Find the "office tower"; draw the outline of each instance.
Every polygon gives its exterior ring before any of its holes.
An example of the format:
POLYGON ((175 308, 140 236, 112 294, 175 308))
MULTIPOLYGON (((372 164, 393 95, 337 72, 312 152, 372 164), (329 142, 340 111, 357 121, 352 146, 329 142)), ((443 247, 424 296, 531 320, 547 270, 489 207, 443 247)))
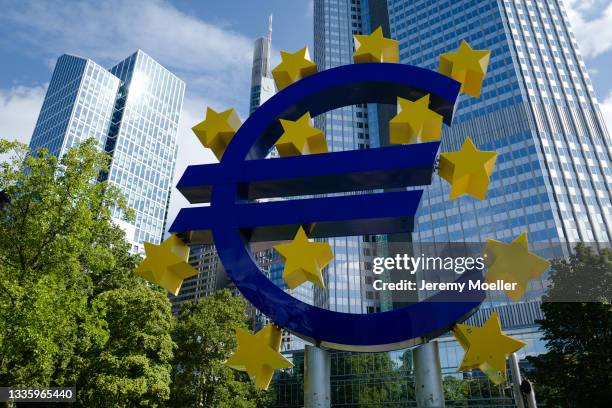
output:
MULTIPOLYGON (((330 353, 331 371, 332 406, 405 406, 414 387, 411 375, 411 354, 403 350, 390 353, 364 354, 334 351, 330 353)), ((334 253, 334 260, 323 272, 326 289, 314 288, 314 304, 334 311, 352 313, 368 313, 379 312, 388 302, 381 301, 379 292, 373 290, 373 258, 386 252, 386 236, 352 236, 328 239, 334 253)), ((367 34, 382 25, 385 35, 390 36, 385 0, 314 0, 314 59, 319 71, 353 63, 353 34, 367 34)), ((315 125, 325 133, 329 150, 334 151, 365 149, 388 144, 388 121, 396 113, 395 106, 363 104, 340 108, 315 117, 315 125)), ((302 393, 303 381, 303 352, 294 349, 293 355, 294 369, 278 374, 274 380, 277 407, 303 407, 302 393)))
POLYGON ((272 16, 270 14, 268 24, 268 32, 267 36, 256 39, 254 45, 253 61, 251 83, 250 106, 249 113, 252 113, 275 93, 275 85, 271 74, 270 65, 270 56, 272 44, 272 16))
MULTIPOLYGON (((444 129, 442 151, 457 150, 468 134, 482 150, 496 150, 499 155, 486 200, 479 201, 467 196, 448 202, 449 187, 438 178, 424 193, 413 238, 420 242, 482 242, 488 238, 510 241, 526 230, 531 243, 549 244, 552 250, 542 255, 560 255, 576 242, 594 242, 609 243, 612 237, 612 214, 611 197, 612 175, 610 142, 587 71, 574 38, 561 0, 523 0, 435 1, 387 0, 392 36, 400 41, 400 62, 437 70, 439 54, 455 50, 462 39, 467 40, 475 49, 491 49, 491 60, 480 98, 461 96, 452 127, 444 129)), ((515 304, 505 298, 488 298, 479 312, 470 319, 471 324, 480 324, 496 307, 506 333, 529 342, 529 346, 519 352, 520 356, 545 351, 534 320, 541 317, 539 297, 546 286, 544 278, 531 283, 523 302, 515 304)), ((463 353, 455 343, 446 338, 441 349, 442 364, 449 372, 457 366, 463 353)))
MULTIPOLYGON (((368 313, 380 311, 379 293, 369 290, 372 277, 371 266, 376 246, 376 236, 353 236, 336 238, 328 240, 334 253, 334 261, 324 270, 325 289, 315 289, 315 305, 336 311, 351 313, 368 313)), ((353 35, 362 33, 365 24, 367 30, 370 26, 369 16, 376 14, 370 12, 367 2, 363 4, 363 8, 366 12, 362 13, 362 2, 358 0, 315 0, 314 5, 314 59, 319 71, 353 63, 353 35)), ((368 105, 363 104, 344 107, 320 115, 315 118, 315 125, 325 133, 329 150, 336 151, 362 149, 380 145, 377 133, 370 135, 368 105)))
POLYGON ((213 245, 192 245, 190 248, 189 258, 188 263, 197 270, 198 275, 184 280, 179 292, 177 296, 169 294, 169 298, 172 304, 172 310, 174 314, 178 314, 181 305, 187 301, 196 302, 200 299, 209 296, 216 291, 221 283, 218 278, 221 265, 220 260, 213 245))
POLYGON ((58 157, 63 154, 70 148, 87 138, 94 137, 101 146, 105 145, 114 111, 115 103, 121 82, 117 77, 91 60, 69 55, 62 55, 57 61, 30 143, 31 149, 46 148, 52 154, 58 157))
MULTIPOLYGON (((457 150, 468 134, 482 150, 497 150, 499 157, 486 200, 482 202, 466 197, 448 202, 449 187, 437 177, 425 191, 412 238, 413 242, 481 242, 487 238, 509 241, 527 229, 531 243, 548 244, 547 256, 564 253, 577 241, 610 243, 611 234, 610 186, 612 181, 610 142, 585 68, 560 1, 511 0, 314 0, 315 61, 321 70, 352 62, 353 34, 370 32, 379 25, 387 35, 384 20, 388 15, 390 36, 399 41, 401 62, 437 70, 439 54, 455 50, 463 38, 475 48, 492 50, 491 61, 480 99, 461 96, 452 127, 444 129, 442 151, 457 150)), ((388 144, 388 107, 368 105, 366 113, 362 107, 343 108, 316 118, 317 125, 326 131, 332 149, 360 148, 359 142, 373 147, 388 144)), ((545 283, 540 280, 531 284, 523 302, 513 304, 504 298, 488 298, 482 308, 467 323, 481 325, 494 306, 499 313, 506 333, 527 342, 528 346, 518 353, 520 357, 544 351, 544 343, 533 322, 542 316, 538 303, 545 283)), ((387 378, 389 370, 346 373, 347 364, 340 364, 342 353, 332 354, 332 404, 359 404, 365 382, 372 378, 387 378)), ((441 337, 440 355, 444 375, 454 374, 464 352, 451 337, 441 337)), ((277 387, 284 399, 278 406, 300 406, 299 389, 296 385, 302 377, 298 366, 297 374, 279 377, 277 387)), ((496 396, 495 403, 512 403, 507 393, 485 382, 469 395, 496 396)), ((380 406, 404 406, 410 403, 405 382, 399 381, 405 392, 375 401, 380 406)), ((334 303, 348 303, 333 293, 335 287, 330 284, 328 298, 318 292, 317 301, 324 299, 332 309, 334 303)), ((410 354, 387 353, 396 364, 410 354)), ((328 275, 332 281, 341 275, 329 267, 328 275)), ((367 280, 367 267, 362 272, 367 280)), ((410 368, 403 372, 409 377, 410 368)), ((383 301, 381 307, 390 306, 383 301)))
MULTIPOLYGON (((264 103, 275 94, 276 90, 270 67, 272 43, 272 15, 269 15, 268 35, 256 40, 254 46, 253 62, 251 84, 250 114, 254 112, 260 105, 264 103)), ((313 301, 313 285, 308 282, 293 290, 289 289, 282 278, 282 274, 284 267, 284 262, 277 252, 271 248, 272 243, 265 243, 261 244, 254 244, 251 249, 257 263, 270 280, 293 296, 311 305, 313 301)), ((304 342, 295 336, 283 331, 281 351, 303 350, 304 342)), ((254 325, 257 331, 270 322, 268 318, 253 307, 249 312, 254 315, 254 325)), ((277 149, 273 149, 267 158, 274 158, 278 157, 277 149)))
MULTIPOLYGON (((180 304, 186 301, 196 301, 200 298, 210 295, 213 291, 228 288, 236 295, 240 293, 225 272, 216 254, 214 246, 196 245, 191 247, 191 253, 200 253, 212 251, 213 257, 190 257, 190 262, 200 273, 199 275, 186 279, 183 284, 178 296, 169 296, 173 305, 173 310, 178 311, 180 304)), ((254 111, 275 93, 275 87, 270 68, 270 59, 272 35, 272 14, 268 21, 268 32, 266 37, 258 38, 254 44, 253 61, 250 94, 250 114, 254 111)), ((282 261, 268 244, 251 249, 257 263, 268 276, 278 276, 280 280, 274 281, 280 285, 285 285, 278 273, 282 274, 282 261)), ((258 330, 265 326, 270 320, 248 303, 247 314, 253 321, 254 330, 258 330)), ((283 350, 289 348, 294 337, 284 333, 283 342, 283 350)), ((270 157, 278 157, 275 149, 271 152, 270 157)))
POLYGON ((110 69, 105 69, 91 60, 64 54, 58 59, 30 144, 31 149, 47 148, 53 155, 60 156, 83 140, 94 137, 111 158, 109 172, 105 176, 109 182, 119 187, 125 196, 128 206, 135 210, 135 220, 130 223, 123 221, 121 211, 113 208, 113 214, 118 224, 124 228, 135 252, 141 251, 143 241, 159 243, 162 237, 177 152, 177 133, 185 86, 184 82, 143 52, 139 50, 110 69))

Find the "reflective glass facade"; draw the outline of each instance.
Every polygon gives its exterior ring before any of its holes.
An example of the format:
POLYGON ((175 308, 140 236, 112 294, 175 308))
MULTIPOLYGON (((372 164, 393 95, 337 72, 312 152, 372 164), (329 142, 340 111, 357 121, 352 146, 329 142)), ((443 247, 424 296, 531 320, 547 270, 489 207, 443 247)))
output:
POLYGON ((61 156, 65 151, 86 138, 94 137, 102 147, 106 142, 114 107, 116 97, 120 84, 120 80, 102 67, 90 60, 68 55, 62 55, 57 62, 29 146, 34 149, 47 148, 54 156, 61 156))
MULTIPOLYGON (((116 108, 111 136, 116 139, 107 144, 107 149, 113 158, 108 180, 120 186, 126 196, 129 206, 135 210, 135 223, 136 230, 134 241, 158 243, 165 229, 165 220, 178 148, 177 137, 178 127, 185 88, 184 82, 143 52, 138 51, 109 70, 122 81, 123 85, 116 108)), ((115 214, 118 218, 121 214, 116 210, 115 214)))
POLYGON ((269 16, 268 34, 267 37, 262 37, 255 40, 254 47, 252 71, 251 83, 250 104, 249 113, 252 113, 275 93, 275 86, 270 69, 270 57, 272 42, 272 15, 269 16))
MULTIPOLYGON (((54 155, 60 156, 68 149, 86 138, 94 137, 111 157, 111 162, 108 181, 120 187, 126 198, 129 206, 135 210, 135 221, 126 230, 136 252, 141 249, 140 244, 144 241, 159 243, 162 237, 177 151, 177 133, 185 86, 184 82, 167 70, 146 54, 139 50, 112 68, 107 70, 90 60, 64 54, 59 58, 30 143, 31 148, 47 147, 54 155)), ((122 215, 116 208, 113 215, 120 220, 122 215)))
MULTIPOLYGON (((612 159, 611 144, 586 70, 560 0, 314 0, 315 61, 321 70, 352 62, 353 34, 370 32, 381 24, 386 32, 380 9, 387 11, 390 36, 399 41, 401 62, 437 70, 440 54, 455 50, 463 38, 476 49, 491 49, 491 59, 481 98, 460 97, 453 126, 444 128, 442 151, 457 150, 469 134, 480 149, 497 151, 499 155, 486 200, 481 202, 467 196, 448 202, 449 187, 436 176, 425 191, 412 237, 413 242, 482 242, 488 238, 509 241, 524 231, 528 232, 530 242, 540 244, 567 243, 561 248, 568 249, 576 242, 609 242, 612 237, 612 159)), ((409 364, 398 377, 388 376, 402 367, 396 356, 411 354, 399 351, 377 355, 388 355, 394 366, 371 364, 346 377, 334 368, 342 353, 332 353, 332 406, 373 406, 396 407, 415 406, 409 386, 400 394, 375 384, 381 377, 394 387, 403 387, 412 380, 409 364)), ((363 239, 350 238, 334 245, 334 252, 341 255, 327 272, 328 291, 316 291, 315 302, 340 311, 367 312, 368 266, 365 250, 386 252, 384 240, 371 249, 363 239), (361 294, 355 286, 363 278, 361 294)), ((315 118, 317 125, 324 130, 332 150, 365 148, 387 144, 389 113, 384 105, 344 108, 315 118)), ((494 306, 506 333, 529 343, 517 353, 520 358, 545 352, 545 344, 534 322, 542 317, 539 298, 546 283, 544 278, 531 283, 524 301, 514 305, 504 297, 488 298, 482 308, 468 320, 467 324, 480 325, 489 317, 494 306)), ((479 371, 456 373, 463 351, 450 335, 438 338, 443 376, 461 378, 469 384, 467 394, 456 398, 455 403, 469 399, 469 405, 490 406, 515 406, 508 389, 492 386, 479 371)), ((302 406, 300 367, 277 377, 278 406, 302 406)), ((393 300, 384 298, 374 307, 389 308, 393 300)), ((540 255, 554 255, 543 250, 540 255)))
POLYGON ((443 138, 443 150, 456 149, 468 134, 482 148, 495 150, 500 154, 486 201, 480 202, 467 197, 448 203, 448 186, 438 181, 429 190, 420 210, 415 238, 421 241, 456 241, 479 242, 490 237, 508 241, 526 228, 532 242, 609 242, 612 237, 612 208, 610 202, 610 187, 612 180, 609 140, 585 66, 579 53, 561 2, 537 0, 473 1, 426 1, 388 0, 392 33, 400 42, 401 61, 437 70, 439 54, 455 49, 460 39, 466 39, 473 47, 491 49, 491 61, 480 99, 462 96, 452 128, 446 128, 443 138))
POLYGON ((172 304, 173 313, 178 314, 181 306, 184 302, 197 302, 199 299, 207 297, 214 293, 218 289, 218 283, 219 270, 221 266, 219 258, 213 245, 190 245, 189 264, 197 270, 197 275, 184 280, 177 296, 170 294, 168 296, 172 304))
MULTIPOLYGON (((612 236, 610 189, 612 182, 610 141, 586 70, 560 1, 526 0, 434 1, 388 0, 392 36, 400 41, 400 61, 436 70, 440 54, 456 49, 460 40, 465 39, 476 49, 491 49, 491 61, 480 99, 461 96, 452 128, 444 128, 442 150, 457 150, 468 134, 482 150, 496 150, 499 155, 486 200, 479 201, 467 196, 448 202, 449 186, 436 177, 431 187, 425 190, 413 236, 415 242, 482 242, 488 238, 510 241, 524 231, 528 232, 530 243, 542 243, 609 242, 612 236)), ((488 299, 478 313, 467 321, 471 324, 481 324, 495 306, 501 316, 503 327, 530 344, 522 353, 543 352, 544 348, 534 321, 541 317, 539 298, 546 284, 543 278, 531 282, 524 302, 513 304, 504 297, 488 299)), ((453 370, 459 361, 455 351, 459 346, 449 338, 441 342, 442 367, 453 370)), ((563 254, 541 253, 548 256, 563 254)))
MULTIPOLYGON (((416 407, 414 375, 412 365, 412 354, 408 349, 386 353, 357 353, 335 352, 330 355, 331 380, 330 385, 332 408, 397 408, 416 407)), ((502 385, 496 386, 477 371, 464 378, 454 371, 445 374, 444 386, 446 390, 446 407, 505 407, 512 408, 516 406, 509 387, 502 385)), ((304 379, 304 357, 302 352, 296 352, 290 357, 294 365, 292 369, 284 370, 277 375, 274 380, 276 404, 272 405, 278 408, 291 408, 304 407, 303 389, 304 379)))
MULTIPOLYGON (((354 237, 331 238, 329 242, 334 254, 334 260, 324 271, 326 289, 315 288, 315 305, 336 311, 351 313, 366 313, 380 310, 379 292, 368 291, 365 279, 371 269, 371 259, 374 254, 374 237, 354 237)), ((362 0, 315 0, 314 5, 314 59, 319 71, 342 65, 351 64, 353 56, 353 35, 363 33, 362 0)), ((370 147, 370 136, 367 104, 340 108, 315 117, 315 125, 325 133, 329 150, 334 151, 365 149, 370 147)))

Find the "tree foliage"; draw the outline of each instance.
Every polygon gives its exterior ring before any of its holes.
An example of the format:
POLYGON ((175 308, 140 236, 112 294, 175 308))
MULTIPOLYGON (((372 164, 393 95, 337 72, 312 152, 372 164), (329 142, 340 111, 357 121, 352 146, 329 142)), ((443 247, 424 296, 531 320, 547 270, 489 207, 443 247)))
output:
POLYGON ((109 336, 107 342, 98 354, 90 356, 90 363, 80 379, 83 385, 77 384, 81 399, 85 406, 108 407, 151 407, 164 406, 170 395, 170 382, 171 366, 175 345, 171 337, 173 321, 170 304, 164 294, 140 285, 131 289, 115 289, 104 292, 95 299, 95 305, 104 311, 109 336))
POLYGON ((172 405, 177 407, 196 406, 227 408, 253 408, 267 406, 269 394, 256 389, 245 374, 231 369, 223 364, 236 348, 235 328, 247 328, 244 299, 232 296, 228 289, 217 293, 196 303, 185 303, 181 309, 174 337, 177 347, 173 376, 172 405))
POLYGON ((583 245, 578 245, 569 260, 555 260, 552 264, 551 286, 545 298, 542 307, 544 318, 538 322, 542 329, 547 346, 548 352, 528 359, 534 368, 529 375, 536 381, 538 401, 543 402, 552 407, 592 407, 607 406, 612 399, 612 320, 612 306, 610 302, 610 294, 612 278, 612 252, 608 249, 596 253, 583 245), (599 302, 581 303, 546 302, 547 300, 558 299, 568 293, 577 291, 599 302))
POLYGON ((340 404, 358 404, 355 406, 365 406, 375 408, 387 406, 388 402, 410 400, 414 399, 414 388, 411 367, 403 365, 411 361, 411 353, 408 351, 401 356, 401 362, 396 363, 388 352, 376 353, 337 353, 334 364, 332 364, 332 377, 348 379, 352 381, 337 381, 332 389, 332 402, 340 404))
POLYGON ((459 379, 454 376, 448 375, 443 378, 443 385, 444 395, 446 400, 450 400, 455 402, 462 401, 466 401, 469 396, 469 390, 468 381, 464 379, 459 379))
POLYGON ((169 302, 161 292, 153 290, 132 273, 139 257, 130 255, 123 231, 112 221, 111 208, 119 207, 129 214, 118 189, 105 182, 96 182, 107 166, 108 157, 90 140, 69 151, 59 160, 44 150, 31 154, 23 144, 0 140, 0 154, 9 158, 0 164, 0 188, 3 192, 3 202, 0 211, 0 384, 16 386, 78 386, 79 404, 83 406, 160 406, 169 397, 169 380, 173 343, 170 337, 172 325, 169 302))
POLYGON ((118 208, 129 217, 130 213, 117 187, 100 179, 107 170, 108 156, 98 149, 95 141, 89 140, 70 150, 59 160, 44 150, 31 154, 23 144, 0 140, 0 157, 8 157, 0 166, 0 385, 31 387, 77 386, 77 406, 96 407, 130 407, 201 406, 219 408, 239 407, 254 408, 267 406, 270 394, 256 390, 246 374, 231 370, 222 364, 236 347, 235 327, 246 327, 245 302, 226 292, 184 307, 177 325, 165 292, 136 276, 134 270, 141 257, 130 254, 124 233, 113 221, 113 209, 118 208))

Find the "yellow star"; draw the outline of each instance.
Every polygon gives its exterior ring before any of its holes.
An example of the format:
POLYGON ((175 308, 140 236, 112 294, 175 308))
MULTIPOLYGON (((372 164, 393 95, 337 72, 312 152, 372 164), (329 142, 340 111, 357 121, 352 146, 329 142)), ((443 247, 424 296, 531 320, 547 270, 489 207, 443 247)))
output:
POLYGON ((440 139, 442 127, 442 116, 430 110, 429 105, 430 95, 428 94, 415 101, 411 101, 398 97, 399 113, 390 120, 390 140, 391 144, 409 144, 413 143, 434 141, 440 139))
POLYGON ((235 110, 231 109, 219 113, 210 108, 207 108, 206 119, 193 127, 192 130, 204 146, 210 148, 218 159, 220 160, 229 143, 241 125, 241 122, 235 110))
POLYGON ((455 337, 465 351, 465 354, 458 371, 463 371, 478 368, 494 383, 498 385, 502 383, 506 380, 506 359, 508 355, 524 347, 526 343, 517 339, 504 335, 501 329, 499 318, 495 310, 481 328, 462 324, 455 325, 452 330, 455 337))
POLYGON ((371 35, 354 35, 355 51, 353 58, 355 63, 381 62, 390 63, 399 63, 399 52, 398 41, 386 38, 383 35, 382 28, 378 27, 371 35))
POLYGON ((236 329, 236 334, 238 342, 238 346, 235 352, 225 363, 228 367, 242 371, 246 371, 251 378, 255 383, 256 387, 262 389, 268 389, 270 383, 275 369, 289 368, 294 365, 279 352, 281 341, 281 330, 272 324, 269 324, 257 333, 253 334, 246 330, 241 328, 236 329))
POLYGON ((312 125, 312 121, 309 113, 307 112, 296 121, 280 119, 284 132, 279 140, 275 144, 278 152, 281 157, 309 154, 326 153, 328 150, 324 133, 312 125))
POLYGON ((325 287, 321 271, 334 257, 330 245, 326 242, 310 242, 304 230, 300 227, 292 242, 274 246, 285 261, 285 265, 283 273, 283 277, 289 288, 293 289, 305 282, 309 281, 322 288, 325 287))
POLYGON ((147 280, 162 287, 172 294, 177 295, 184 279, 197 275, 197 271, 190 265, 186 262, 189 256, 189 247, 182 242, 177 236, 172 235, 159 245, 152 244, 145 242, 144 244, 146 256, 136 270, 137 274, 147 280))
POLYGON ((509 244, 491 239, 488 239, 485 251, 488 267, 488 271, 485 278, 487 282, 495 282, 499 280, 503 280, 509 283, 516 283, 514 290, 506 290, 507 295, 515 302, 519 301, 527 289, 528 282, 541 276, 550 266, 550 262, 534 254, 529 251, 527 233, 525 231, 509 244))
POLYGON ((311 75, 317 72, 317 65, 313 63, 310 57, 307 46, 294 53, 292 53, 281 51, 281 56, 282 62, 272 70, 272 74, 279 91, 307 76, 311 75))
POLYGON ((451 184, 450 201, 465 194, 471 195, 481 200, 485 199, 491 175, 493 171, 497 157, 497 153, 493 151, 484 151, 478 150, 468 136, 465 141, 460 150, 456 152, 441 153, 440 158, 438 175, 451 184))
POLYGON ((461 83, 461 92, 465 93, 474 97, 479 97, 481 93, 482 84, 487 71, 490 58, 490 50, 473 50, 467 42, 463 39, 458 50, 454 52, 441 54, 438 71, 443 74, 461 83))

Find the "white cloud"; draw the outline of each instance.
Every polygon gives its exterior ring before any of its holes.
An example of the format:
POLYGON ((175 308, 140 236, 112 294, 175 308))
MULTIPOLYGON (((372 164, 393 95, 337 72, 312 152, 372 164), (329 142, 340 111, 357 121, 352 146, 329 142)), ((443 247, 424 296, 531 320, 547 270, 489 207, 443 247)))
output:
POLYGON ((252 39, 228 28, 222 27, 182 12, 166 1, 129 1, 115 0, 100 2, 68 2, 56 0, 52 1, 27 1, 8 8, 0 18, 0 24, 4 21, 15 25, 18 29, 13 32, 17 40, 23 43, 25 50, 38 55, 43 54, 45 59, 55 59, 64 52, 90 58, 106 66, 116 63, 140 48, 186 81, 190 91, 215 99, 228 106, 234 106, 243 111, 247 111, 250 64, 252 56, 252 39))
MULTIPOLYGON (((11 140, 15 139, 27 144, 30 140, 46 91, 46 86, 30 87, 20 86, 5 90, 0 89, 0 138, 11 140)), ((178 158, 175 169, 174 184, 176 183, 188 165, 216 162, 217 160, 210 149, 204 148, 190 129, 193 125, 204 119, 204 106, 218 106, 219 102, 190 97, 185 99, 178 131, 178 158)), ((180 208, 190 205, 179 191, 173 187, 169 212, 169 220, 173 220, 180 208)))
POLYGON ((604 53, 612 49, 612 1, 608 0, 567 0, 565 3, 567 12, 572 28, 577 40, 581 51, 585 58, 592 58, 604 53))
MULTIPOLYGON (((211 151, 203 147, 192 132, 191 127, 203 119, 206 105, 218 110, 232 107, 237 109, 243 121, 248 110, 251 62, 253 49, 253 40, 233 30, 227 23, 215 24, 185 13, 163 0, 146 1, 142 0, 93 2, 68 2, 55 0, 51 1, 27 1, 13 5, 0 15, 0 24, 9 23, 15 26, 14 37, 21 44, 24 51, 43 58, 43 62, 51 71, 59 54, 67 53, 89 58, 108 68, 140 48, 183 79, 188 85, 178 133, 179 150, 175 172, 175 185, 187 165, 217 161, 211 151)), ((44 95, 44 89, 20 87, 0 93, 0 137, 16 133, 24 141, 29 141, 44 95)), ((171 222, 179 209, 188 203, 177 190, 173 188, 169 218, 171 222)))
POLYGON ((17 140, 27 144, 30 140, 44 97, 46 90, 46 86, 28 87, 22 86, 18 86, 7 90, 0 89, 0 138, 11 140, 17 140))

